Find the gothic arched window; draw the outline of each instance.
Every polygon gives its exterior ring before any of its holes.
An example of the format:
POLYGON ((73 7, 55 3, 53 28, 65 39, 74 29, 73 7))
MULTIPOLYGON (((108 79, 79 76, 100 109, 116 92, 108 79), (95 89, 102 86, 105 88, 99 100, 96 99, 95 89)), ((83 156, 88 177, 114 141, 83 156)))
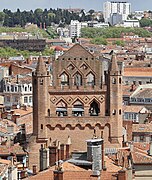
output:
POLYGON ((87 84, 90 85, 95 85, 95 77, 93 73, 92 75, 91 71, 87 76, 87 84))
POLYGON ((74 85, 78 86, 82 86, 82 78, 81 74, 77 72, 74 76, 74 85))
POLYGON ((69 85, 69 77, 66 73, 62 73, 61 77, 60 75, 61 79, 61 85, 69 85))
POLYGON ((90 105, 90 109, 89 110, 90 116, 98 116, 98 115, 100 112, 99 104, 94 100, 93 101, 90 105))

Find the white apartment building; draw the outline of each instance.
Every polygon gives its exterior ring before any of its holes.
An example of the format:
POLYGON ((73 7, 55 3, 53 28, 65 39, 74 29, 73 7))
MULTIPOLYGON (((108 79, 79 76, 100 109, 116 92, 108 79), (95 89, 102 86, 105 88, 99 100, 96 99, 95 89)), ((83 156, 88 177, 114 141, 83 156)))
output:
POLYGON ((88 27, 87 22, 80 22, 77 20, 71 20, 70 27, 69 25, 70 29, 69 27, 70 33, 70 37, 80 37, 81 32, 81 28, 87 27, 87 25, 88 27))
POLYGON ((140 25, 139 20, 127 20, 123 22, 122 26, 125 27, 140 27, 140 25))
POLYGON ((104 3, 103 6, 103 13, 105 21, 105 22, 109 22, 109 19, 113 13, 121 14, 122 16, 122 20, 127 20, 128 15, 131 13, 131 4, 127 2, 119 1, 108 1, 104 3))
POLYGON ((4 97, 4 101, 3 103, 5 107, 12 107, 13 105, 17 105, 21 106, 25 105, 27 106, 31 106, 33 105, 32 90, 32 83, 31 76, 25 75, 25 76, 18 78, 18 82, 14 80, 16 79, 14 78, 9 77, 11 78, 9 80, 4 78, 1 82, 1 85, 2 87, 0 95, 4 97))

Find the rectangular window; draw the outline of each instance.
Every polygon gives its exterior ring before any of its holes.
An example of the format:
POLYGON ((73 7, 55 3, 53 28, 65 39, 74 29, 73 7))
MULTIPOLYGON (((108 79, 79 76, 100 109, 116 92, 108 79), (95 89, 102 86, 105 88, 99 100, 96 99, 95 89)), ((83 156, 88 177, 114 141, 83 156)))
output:
POLYGON ((21 86, 18 86, 18 92, 21 92, 21 86))
POLYGON ((142 134, 140 137, 140 141, 144 141, 144 136, 142 134))
POLYGON ((7 102, 10 102, 10 96, 7 96, 6 99, 7 102))
POLYGON ((32 101, 32 96, 30 96, 29 99, 29 103, 33 102, 32 101))
POLYGON ((16 95, 14 98, 15 103, 16 102, 18 102, 18 97, 16 95))
POLYGON ((28 97, 24 97, 24 103, 28 103, 28 97))

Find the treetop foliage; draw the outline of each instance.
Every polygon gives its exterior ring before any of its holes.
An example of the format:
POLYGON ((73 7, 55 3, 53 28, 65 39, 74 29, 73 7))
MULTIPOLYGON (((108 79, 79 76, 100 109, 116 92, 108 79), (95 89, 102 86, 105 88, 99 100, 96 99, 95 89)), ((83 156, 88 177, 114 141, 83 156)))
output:
MULTIPOLYGON (((21 55, 25 57, 26 58, 27 58, 31 55, 35 56, 39 56, 40 54, 39 52, 31 51, 30 52, 26 50, 22 51, 24 50, 19 50, 8 47, 4 47, 6 48, 0 48, 0 51, 1 57, 7 58, 10 57, 20 56, 21 55)), ((43 54, 41 55, 50 56, 52 53, 53 55, 53 50, 48 48, 45 49, 45 50, 41 52, 43 54)))
MULTIPOLYGON (((20 9, 16 9, 18 10, 15 12, 10 11, 12 10, 4 9, 3 12, 0 12, 0 24, 2 24, 4 26, 12 27, 19 26, 23 27, 28 23, 38 24, 36 25, 40 26, 41 23, 45 23, 46 26, 51 26, 51 23, 60 24, 60 23, 65 24, 70 24, 71 19, 72 20, 87 21, 92 20, 92 14, 88 14, 86 15, 82 10, 81 15, 77 13, 68 11, 69 10, 61 9, 54 9, 50 8, 49 10, 45 9, 43 10, 39 8, 37 8, 34 12, 33 10, 27 11, 22 11, 21 13, 20 9)), ((91 10, 90 9, 90 13, 92 13, 95 11, 91 10)))
POLYGON ((138 35, 140 37, 151 37, 152 35, 152 33, 151 33, 148 31, 142 28, 131 28, 117 27, 101 28, 90 28, 86 27, 88 28, 83 28, 81 31, 81 36, 87 38, 93 38, 97 37, 108 38, 121 38, 122 36, 122 34, 127 34, 138 35))
MULTIPOLYGON (((131 28, 117 27, 101 28, 90 28, 86 27, 88 28, 83 28, 81 31, 81 36, 85 38, 92 38, 91 42, 95 44, 101 44, 106 45, 107 43, 106 39, 109 38, 120 38, 124 35, 138 35, 140 37, 152 37, 152 33, 142 28, 131 28)), ((118 41, 116 41, 115 44, 119 45, 124 46, 124 42, 118 41)))

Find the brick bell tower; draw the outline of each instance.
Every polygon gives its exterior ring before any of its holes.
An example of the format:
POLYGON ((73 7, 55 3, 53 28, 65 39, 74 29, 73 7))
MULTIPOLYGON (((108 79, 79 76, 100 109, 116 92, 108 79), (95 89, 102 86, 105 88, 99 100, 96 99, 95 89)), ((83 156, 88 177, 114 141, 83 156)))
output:
POLYGON ((112 144, 118 144, 119 147, 122 146, 122 77, 121 70, 119 70, 116 56, 113 51, 109 69, 108 88, 108 109, 108 114, 110 117, 111 133, 110 140, 112 144))
POLYGON ((46 134, 45 117, 47 116, 48 110, 47 111, 48 103, 48 98, 49 100, 48 92, 48 88, 50 79, 50 75, 45 66, 45 63, 41 55, 38 60, 38 62, 36 70, 33 74, 32 82, 33 84, 33 135, 37 137, 38 140, 42 140, 46 138, 46 134))

